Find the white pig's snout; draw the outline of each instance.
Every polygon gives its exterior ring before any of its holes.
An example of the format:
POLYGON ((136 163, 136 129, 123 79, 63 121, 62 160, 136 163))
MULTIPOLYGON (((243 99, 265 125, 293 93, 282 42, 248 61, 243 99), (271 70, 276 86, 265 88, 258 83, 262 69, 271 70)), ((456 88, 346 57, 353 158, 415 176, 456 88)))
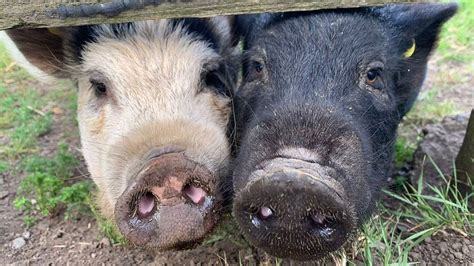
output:
POLYGON ((217 193, 217 177, 205 167, 189 159, 184 152, 174 147, 166 147, 159 150, 150 152, 149 157, 133 178, 134 181, 119 198, 115 208, 115 218, 120 230, 130 242, 150 248, 161 250, 190 247, 200 242, 205 235, 214 227, 219 216, 218 212, 221 201, 217 193))

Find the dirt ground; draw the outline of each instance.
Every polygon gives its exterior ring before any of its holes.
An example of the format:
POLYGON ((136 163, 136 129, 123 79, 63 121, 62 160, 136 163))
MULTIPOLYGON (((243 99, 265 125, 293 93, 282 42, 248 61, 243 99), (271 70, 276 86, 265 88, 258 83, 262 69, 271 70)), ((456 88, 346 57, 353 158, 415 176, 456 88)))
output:
MULTIPOLYGON (((93 217, 83 216, 79 220, 65 221, 60 213, 55 216, 41 219, 32 227, 27 229, 24 225, 21 212, 13 207, 13 203, 18 185, 24 175, 12 175, 8 174, 0 174, 0 264, 13 264, 20 265, 39 264, 43 265, 58 264, 137 264, 141 265, 152 264, 160 265, 233 264, 255 265, 260 264, 287 264, 291 262, 276 260, 250 247, 242 247, 227 239, 186 251, 178 251, 155 254, 138 248, 126 246, 114 245, 98 231, 97 224, 93 217)), ((454 231, 444 230, 427 239, 413 249, 409 255, 409 261, 418 262, 425 264, 460 264, 474 263, 474 238, 462 235, 454 231)), ((53 152, 59 139, 67 139, 71 147, 76 150, 78 158, 80 158, 77 127, 70 118, 73 114, 66 112, 54 115, 54 122, 52 130, 40 139, 41 155, 48 156, 53 152)), ((463 77, 462 83, 453 81, 453 88, 438 95, 439 100, 452 100, 457 112, 468 112, 473 107, 474 99, 474 87, 473 72, 463 77)), ((439 72, 456 71, 458 66, 451 63, 438 65, 435 57, 429 68, 428 79, 425 84, 424 89, 430 89, 438 83, 439 72)), ((83 163, 77 170, 77 178, 87 178, 85 167, 83 163)), ((32 86, 45 89, 45 86, 32 81, 32 86)), ((355 258, 357 264, 362 263, 355 258)), ((373 260, 377 264, 377 257, 373 260)), ((68 110, 63 106, 63 110, 68 110)))

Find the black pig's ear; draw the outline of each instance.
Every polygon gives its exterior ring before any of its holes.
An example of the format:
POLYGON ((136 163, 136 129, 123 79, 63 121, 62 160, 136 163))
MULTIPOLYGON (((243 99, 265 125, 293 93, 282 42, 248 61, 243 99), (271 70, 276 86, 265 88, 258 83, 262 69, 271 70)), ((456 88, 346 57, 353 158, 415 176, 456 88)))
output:
POLYGON ((67 77, 64 62, 65 56, 63 47, 64 43, 64 38, 66 34, 65 30, 60 28, 39 28, 37 29, 15 29, 6 31, 7 34, 26 59, 28 62, 50 75, 63 78, 67 77))
POLYGON ((421 4, 389 5, 382 8, 376 9, 375 13, 391 27, 395 28, 398 34, 400 45, 400 54, 407 58, 416 54, 420 57, 427 57, 435 46, 441 26, 457 12, 457 4, 451 4, 421 4))
MULTIPOLYGON (((233 47, 237 45, 239 40, 239 37, 236 32, 235 17, 233 16, 217 16, 202 20, 207 21, 211 24, 212 32, 220 39, 218 42, 221 48, 230 46, 233 47)), ((193 19, 196 21, 200 21, 202 19, 193 19)))
POLYGON ((261 13, 263 14, 247 15, 241 15, 237 16, 235 20, 236 30, 239 36, 244 38, 245 42, 244 41, 244 46, 246 46, 246 42, 250 42, 256 35, 255 33, 259 31, 263 30, 276 19, 282 16, 282 14, 276 13, 261 13))
POLYGON ((401 118, 407 113, 413 104, 423 83, 425 76, 428 58, 436 44, 441 27, 444 23, 456 13, 457 9, 457 4, 400 4, 398 5, 390 5, 380 8, 374 8, 372 11, 385 25, 392 33, 391 38, 392 47, 402 60, 397 80, 397 86, 398 110, 401 118))
POLYGON ((241 35, 245 37, 246 37, 254 31, 257 30, 264 28, 265 26, 269 21, 272 15, 267 13, 262 13, 262 14, 240 15, 237 16, 235 20, 236 24, 237 32, 241 35))
POLYGON ((230 27, 231 41, 231 45, 233 46, 237 46, 240 40, 241 35, 240 37, 238 26, 237 23, 237 16, 229 16, 228 19, 230 27))

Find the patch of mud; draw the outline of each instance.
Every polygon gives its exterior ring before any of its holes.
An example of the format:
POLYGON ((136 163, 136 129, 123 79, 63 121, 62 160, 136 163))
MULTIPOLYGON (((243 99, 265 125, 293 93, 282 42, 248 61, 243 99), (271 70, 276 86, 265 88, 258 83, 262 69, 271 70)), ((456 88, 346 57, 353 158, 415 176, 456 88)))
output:
POLYGON ((410 262, 419 262, 428 265, 467 265, 470 263, 474 262, 474 239, 471 237, 464 237, 459 235, 458 233, 441 231, 437 234, 424 240, 424 242, 413 249, 409 254, 410 262))
POLYGON ((141 250, 135 250, 128 247, 112 246, 107 238, 101 239, 97 239, 100 235, 96 228, 95 220, 91 219, 84 219, 77 221, 63 221, 60 217, 53 219, 44 219, 31 229, 23 231, 21 224, 21 219, 17 220, 17 230, 7 233, 0 249, 2 263, 11 264, 23 264, 27 265, 31 264, 44 265, 74 263, 81 263, 87 262, 97 264, 124 264, 128 265, 137 264, 146 264, 153 261, 153 255, 141 250), (23 238, 27 244, 17 249, 13 248, 13 241, 18 238, 23 238))

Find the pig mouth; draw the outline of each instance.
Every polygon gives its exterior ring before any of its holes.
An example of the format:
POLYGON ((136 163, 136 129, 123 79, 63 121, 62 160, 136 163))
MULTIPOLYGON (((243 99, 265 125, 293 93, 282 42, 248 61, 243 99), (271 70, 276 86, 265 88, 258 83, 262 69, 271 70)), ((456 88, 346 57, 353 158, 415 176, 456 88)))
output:
POLYGON ((217 187, 216 176, 205 167, 189 159, 184 152, 164 151, 151 153, 133 180, 135 180, 123 193, 118 200, 115 209, 115 218, 120 231, 132 244, 160 251, 166 250, 190 248, 200 243, 207 233, 212 230, 218 219, 221 201, 219 196, 215 194, 217 187))
POLYGON ((323 258, 343 245, 353 232, 356 227, 356 217, 352 206, 348 202, 343 186, 333 178, 338 172, 330 167, 298 159, 277 157, 262 165, 250 175, 249 181, 244 188, 236 193, 234 204, 234 215, 245 237, 255 246, 276 257, 298 260, 315 260, 323 258))

